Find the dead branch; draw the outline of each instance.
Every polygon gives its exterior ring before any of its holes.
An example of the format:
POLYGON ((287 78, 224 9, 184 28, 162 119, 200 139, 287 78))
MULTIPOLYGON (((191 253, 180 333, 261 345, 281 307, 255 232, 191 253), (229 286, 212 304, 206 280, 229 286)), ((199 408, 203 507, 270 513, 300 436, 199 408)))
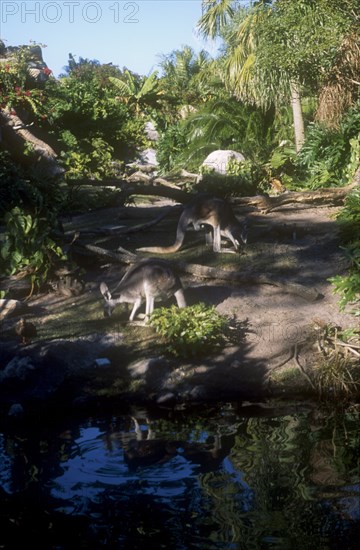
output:
POLYGON ((24 156, 23 150, 26 143, 31 145, 32 150, 39 160, 42 160, 50 176, 55 176, 64 173, 64 169, 59 166, 56 153, 47 143, 36 137, 33 133, 29 131, 21 119, 15 114, 10 113, 7 109, 0 109, 0 125, 2 129, 3 136, 10 151, 19 157, 24 156))
POLYGON ((260 195, 252 197, 233 197, 232 202, 237 205, 241 205, 254 206, 260 209, 264 212, 269 212, 281 207, 294 203, 299 203, 304 205, 317 206, 323 206, 326 204, 337 205, 341 205, 350 191, 358 185, 355 179, 353 183, 345 187, 337 188, 325 188, 314 191, 288 192, 281 195, 275 196, 260 195))
POLYGON ((102 228, 93 228, 86 230, 82 230, 80 235, 90 235, 94 234, 99 235, 120 235, 129 234, 146 230, 147 229, 160 223, 174 208, 178 208, 177 204, 176 206, 171 206, 167 208, 158 216, 153 220, 150 221, 143 224, 138 224, 131 227, 122 227, 124 226, 109 228, 104 227, 102 228))
POLYGON ((74 246, 74 250, 83 253, 90 255, 94 255, 102 258, 106 258, 109 260, 120 263, 130 264, 135 263, 138 259, 137 255, 132 253, 119 246, 116 252, 111 251, 95 245, 82 243, 78 241, 74 246))
POLYGON ((205 278, 223 280, 246 284, 265 284, 275 286, 281 289, 284 293, 293 294, 301 297, 312 303, 323 296, 314 288, 308 288, 303 285, 286 281, 267 274, 258 273, 244 274, 237 271, 229 271, 218 268, 210 267, 198 264, 190 264, 183 262, 179 262, 178 265, 179 270, 201 278, 205 278))

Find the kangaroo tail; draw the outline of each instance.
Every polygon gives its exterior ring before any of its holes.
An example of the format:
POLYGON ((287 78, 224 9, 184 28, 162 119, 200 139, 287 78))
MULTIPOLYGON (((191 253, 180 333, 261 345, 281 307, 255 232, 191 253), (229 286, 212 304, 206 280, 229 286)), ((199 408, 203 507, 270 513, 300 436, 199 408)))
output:
POLYGON ((174 245, 166 247, 145 247, 137 248, 137 251, 142 252, 157 253, 161 254, 172 253, 178 251, 181 246, 182 243, 179 244, 175 243, 174 245))
POLYGON ((184 241, 186 228, 188 224, 186 217, 182 214, 179 220, 177 230, 175 243, 173 245, 165 247, 148 247, 138 248, 137 251, 163 254, 170 253, 174 253, 178 251, 181 247, 184 241))

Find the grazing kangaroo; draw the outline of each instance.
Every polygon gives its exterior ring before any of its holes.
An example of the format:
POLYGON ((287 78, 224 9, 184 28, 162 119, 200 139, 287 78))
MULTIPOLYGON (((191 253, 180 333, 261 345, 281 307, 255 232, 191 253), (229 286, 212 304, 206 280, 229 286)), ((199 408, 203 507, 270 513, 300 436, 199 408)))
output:
POLYGON ((104 314, 110 317, 117 304, 125 302, 134 304, 130 317, 130 321, 133 321, 137 312, 141 305, 144 297, 146 301, 146 317, 148 318, 154 310, 154 303, 156 298, 175 296, 177 303, 179 307, 186 307, 186 303, 183 290, 180 279, 173 270, 169 263, 163 260, 153 259, 146 259, 131 267, 125 274, 118 285, 115 289, 119 297, 113 298, 106 284, 103 281, 100 286, 100 290, 105 300, 104 314))
POLYGON ((235 216, 230 204, 224 200, 219 198, 214 198, 207 195, 200 195, 185 206, 178 223, 175 243, 171 246, 163 247, 147 247, 139 248, 138 251, 157 253, 173 253, 179 250, 183 243, 188 225, 192 224, 195 230, 199 230, 203 224, 211 227, 206 234, 206 243, 213 246, 214 252, 234 252, 239 250, 239 239, 245 244, 247 241, 247 226, 246 221, 240 223, 235 216), (223 236, 230 240, 234 246, 235 250, 221 249, 221 237, 223 236))

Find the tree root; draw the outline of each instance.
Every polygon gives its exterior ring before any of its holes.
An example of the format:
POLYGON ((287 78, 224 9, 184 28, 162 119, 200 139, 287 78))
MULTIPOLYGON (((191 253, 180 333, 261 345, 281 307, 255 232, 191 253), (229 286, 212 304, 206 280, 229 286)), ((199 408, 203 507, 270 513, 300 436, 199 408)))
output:
POLYGON ((302 374, 310 385, 314 391, 318 391, 316 386, 304 368, 300 363, 298 357, 298 343, 296 343, 292 346, 289 357, 271 368, 271 371, 268 376, 268 382, 269 384, 273 371, 285 365, 289 362, 292 361, 302 374))

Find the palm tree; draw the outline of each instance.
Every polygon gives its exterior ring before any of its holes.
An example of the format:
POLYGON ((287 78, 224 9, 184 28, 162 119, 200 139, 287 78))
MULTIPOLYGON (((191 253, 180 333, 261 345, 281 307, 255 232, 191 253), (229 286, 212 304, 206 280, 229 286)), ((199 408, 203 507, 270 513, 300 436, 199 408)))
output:
POLYGON ((359 80, 359 32, 358 0, 319 0, 315 2, 308 0, 259 0, 246 9, 234 10, 235 1, 230 0, 210 0, 203 3, 204 13, 199 21, 198 28, 203 35, 213 37, 222 32, 227 44, 226 85, 237 97, 264 107, 270 102, 280 106, 284 101, 290 102, 293 114, 296 149, 300 150, 304 137, 304 126, 301 105, 301 91, 306 88, 316 95, 325 76, 330 75, 325 82, 328 86, 323 88, 320 105, 326 106, 337 97, 338 108, 342 111, 347 108, 358 94, 359 80))
POLYGON ((358 32, 349 32, 344 38, 338 50, 333 67, 329 72, 320 92, 318 108, 316 114, 316 120, 331 128, 337 128, 343 115, 349 107, 353 105, 360 96, 360 41, 358 32))
POLYGON ((170 54, 163 56, 160 66, 163 73, 162 83, 166 93, 167 99, 172 103, 180 107, 187 106, 195 107, 200 103, 207 100, 210 95, 214 93, 214 87, 220 82, 216 75, 216 65, 207 52, 203 50, 196 54, 194 50, 189 46, 185 46, 181 49, 172 51, 170 54))
MULTIPOLYGON (((257 51, 259 43, 259 35, 257 30, 266 20, 270 12, 269 2, 261 0, 248 9, 235 10, 233 0, 212 0, 203 2, 204 12, 198 23, 198 29, 203 36, 213 38, 218 34, 222 34, 228 44, 225 68, 225 85, 237 98, 262 107, 268 107, 271 102, 276 103, 279 94, 272 94, 270 84, 257 69, 257 51)), ((287 82, 281 82, 281 86, 291 90, 290 101, 293 113, 296 149, 300 151, 304 138, 304 125, 301 107, 300 87, 293 76, 290 80, 285 73, 282 78, 287 82)))

